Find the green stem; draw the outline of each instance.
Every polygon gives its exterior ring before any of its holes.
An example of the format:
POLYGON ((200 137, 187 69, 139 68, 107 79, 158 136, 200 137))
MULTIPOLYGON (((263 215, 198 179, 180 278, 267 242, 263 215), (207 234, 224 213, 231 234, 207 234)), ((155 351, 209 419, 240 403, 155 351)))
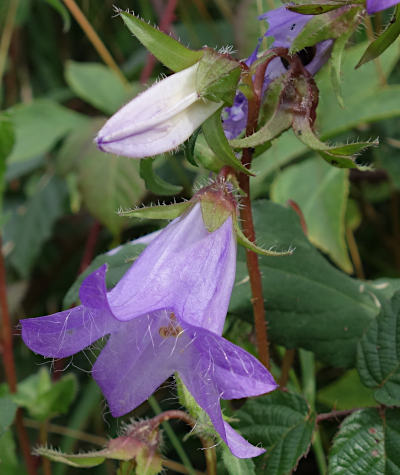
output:
MULTIPOLYGON (((195 471, 180 441, 173 430, 169 422, 165 421, 161 424, 171 442, 172 445, 176 451, 181 460, 183 464, 187 469, 190 475, 195 475, 195 471)), ((156 415, 162 414, 162 410, 155 397, 151 396, 148 401, 152 409, 156 415)))

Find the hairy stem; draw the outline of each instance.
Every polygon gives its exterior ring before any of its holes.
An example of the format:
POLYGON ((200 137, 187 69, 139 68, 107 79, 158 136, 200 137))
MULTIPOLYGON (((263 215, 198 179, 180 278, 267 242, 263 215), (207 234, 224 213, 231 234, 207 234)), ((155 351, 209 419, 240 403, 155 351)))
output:
POLYGON ((89 40, 92 44, 105 64, 117 74, 123 84, 124 84, 128 90, 130 87, 129 83, 119 67, 92 26, 74 0, 63 0, 65 4, 75 19, 79 24, 89 40))
MULTIPOLYGON (((8 308, 6 289, 6 280, 5 265, 2 250, 2 240, 0 236, 0 296, 1 320, 1 336, 3 349, 2 356, 7 382, 11 393, 16 393, 17 389, 17 381, 15 363, 13 353, 12 330, 11 321, 8 308)), ((25 462, 29 475, 37 475, 35 460, 31 454, 30 444, 28 436, 23 423, 22 412, 20 408, 17 411, 15 420, 18 438, 25 462)))
MULTIPOLYGON (((258 356, 260 361, 268 368, 270 367, 269 342, 268 344, 266 317, 262 287, 262 280, 259 265, 258 255, 252 251, 246 249, 246 261, 249 275, 252 297, 251 301, 253 308, 258 356)), ((257 69, 253 86, 254 94, 253 98, 249 100, 248 114, 248 118, 246 130, 246 136, 250 135, 257 129, 258 117, 261 102, 262 88, 263 81, 267 64, 263 64, 257 69)), ((241 172, 238 178, 241 189, 245 192, 245 196, 242 201, 242 207, 240 212, 240 216, 243 224, 243 232, 250 241, 255 242, 256 238, 251 205, 249 176, 241 172)), ((242 159, 243 165, 250 169, 254 149, 248 148, 243 150, 242 159)))
POLYGON ((324 413, 317 415, 316 420, 317 424, 318 423, 325 420, 331 419, 335 419, 348 416, 349 415, 358 410, 361 410, 358 408, 353 408, 355 409, 346 410, 332 411, 328 413, 324 413))

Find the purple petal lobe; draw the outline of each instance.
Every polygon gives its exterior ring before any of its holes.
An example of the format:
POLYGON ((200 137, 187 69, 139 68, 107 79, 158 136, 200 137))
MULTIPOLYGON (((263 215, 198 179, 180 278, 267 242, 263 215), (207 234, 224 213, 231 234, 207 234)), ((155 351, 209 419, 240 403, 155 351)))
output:
POLYGON ((47 357, 61 358, 77 353, 100 338, 113 331, 117 327, 118 323, 109 312, 107 308, 97 304, 95 295, 91 292, 96 288, 101 289, 96 299, 104 302, 104 289, 105 265, 87 278, 82 285, 87 287, 87 303, 95 305, 81 305, 75 308, 44 317, 32 318, 21 320, 22 330, 22 338, 26 345, 34 351, 47 357))
POLYGON ((368 13, 370 14, 386 9, 399 3, 399 0, 367 0, 366 3, 368 13))
POLYGON ((170 325, 169 312, 162 311, 152 315, 146 315, 128 322, 119 322, 119 330, 112 334, 93 367, 93 377, 99 385, 109 405, 113 416, 118 417, 132 410, 150 397, 154 392, 175 370, 177 366, 176 360, 179 355, 173 351, 178 343, 179 337, 167 338, 162 338, 160 334, 160 328, 166 328, 170 325))

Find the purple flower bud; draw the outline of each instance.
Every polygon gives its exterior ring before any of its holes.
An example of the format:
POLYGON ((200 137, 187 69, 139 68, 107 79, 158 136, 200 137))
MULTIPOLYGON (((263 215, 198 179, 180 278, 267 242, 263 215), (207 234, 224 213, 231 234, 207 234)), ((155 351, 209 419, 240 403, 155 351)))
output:
POLYGON ((368 14, 372 14, 376 12, 381 11, 390 7, 396 5, 400 2, 399 0, 366 0, 366 5, 368 14))
POLYGON ((182 143, 209 117, 220 107, 221 103, 212 102, 200 97, 196 89, 196 75, 199 62, 192 66, 168 77, 160 81, 132 100, 111 117, 99 132, 95 140, 98 146, 102 151, 135 158, 147 157, 173 150, 182 143))
MULTIPOLYGON (((258 395, 274 390, 277 386, 269 372, 259 361, 242 349, 221 337, 235 276, 236 262, 236 242, 231 215, 227 213, 224 221, 220 220, 217 229, 211 232, 203 215, 210 208, 198 202, 203 196, 210 201, 213 189, 202 194, 191 208, 152 238, 147 247, 114 288, 107 293, 105 282, 106 265, 101 267, 86 278, 80 288, 81 306, 48 316, 22 320, 22 337, 26 345, 34 351, 47 357, 61 358, 77 353, 102 337, 109 335, 107 342, 93 367, 92 373, 107 400, 113 415, 117 417, 127 413, 142 403, 174 372, 178 372, 182 380, 197 402, 208 414, 216 430, 236 457, 245 458, 260 455, 264 450, 249 444, 223 420, 220 407, 220 399, 231 399, 258 395)), ((229 210, 232 204, 228 199, 219 216, 224 216, 224 209, 229 210)), ((223 207, 224 203, 219 201, 216 206, 223 207)))
MULTIPOLYGON (((285 6, 269 11, 260 17, 261 20, 267 20, 269 27, 264 36, 269 37, 274 37, 274 41, 270 47, 279 47, 290 48, 294 40, 299 34, 305 26, 313 17, 313 15, 303 15, 289 10, 285 6)), ((223 124, 226 136, 230 141, 238 136, 246 127, 248 106, 247 100, 242 92, 238 92, 232 107, 225 108, 223 114, 223 124)), ((313 75, 317 73, 321 67, 325 64, 329 57, 332 45, 332 40, 327 40, 316 44, 314 48, 308 48, 304 53, 298 52, 305 68, 313 75)), ((266 90, 270 82, 285 73, 288 69, 280 58, 274 58, 267 67, 265 75, 263 93, 266 90)), ((261 41, 259 41, 258 45, 246 62, 249 67, 256 60, 258 51, 261 41)))

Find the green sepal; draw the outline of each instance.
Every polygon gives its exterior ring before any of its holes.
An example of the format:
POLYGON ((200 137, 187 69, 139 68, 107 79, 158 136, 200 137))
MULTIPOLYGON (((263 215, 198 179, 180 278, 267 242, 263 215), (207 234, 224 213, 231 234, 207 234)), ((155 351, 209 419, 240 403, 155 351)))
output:
POLYGON ((163 219, 171 220, 177 218, 189 208, 193 206, 193 202, 189 201, 177 203, 166 205, 157 205, 148 207, 144 207, 131 210, 121 211, 118 214, 125 217, 147 219, 154 219, 158 220, 163 219))
POLYGON ((238 220, 236 216, 234 216, 233 221, 233 225, 235 233, 237 238, 237 242, 243 246, 247 249, 252 251, 258 254, 266 256, 285 256, 292 255, 295 249, 290 249, 287 251, 282 251, 282 252, 265 249, 258 246, 253 242, 250 241, 243 233, 239 225, 238 220))
POLYGON ((272 81, 267 91, 262 112, 262 122, 266 121, 263 126, 256 132, 249 136, 239 139, 230 140, 229 143, 233 148, 242 148, 255 147, 268 142, 277 137, 291 126, 292 120, 292 113, 290 108, 280 108, 281 97, 286 86, 286 78, 283 76, 272 81))
POLYGON ((317 15, 325 13, 342 7, 348 3, 347 0, 341 1, 332 1, 327 0, 323 4, 319 3, 307 3, 299 5, 293 5, 288 7, 288 10, 298 13, 306 15, 317 15))
POLYGON ((238 82, 240 78, 241 70, 240 63, 233 59, 210 48, 203 49, 203 55, 199 62, 196 78, 196 90, 200 97, 216 102, 222 102, 227 105, 232 105, 235 97, 238 82))
POLYGON ((198 136, 201 130, 200 126, 189 138, 188 140, 184 142, 183 147, 184 155, 187 161, 192 165, 196 167, 198 166, 194 156, 195 148, 198 136))
POLYGON ((362 170, 368 169, 368 167, 358 165, 355 160, 355 155, 369 147, 379 145, 377 140, 369 142, 359 142, 334 146, 330 146, 320 141, 313 131, 307 117, 301 116, 294 116, 293 128, 297 138, 310 148, 316 151, 330 164, 339 168, 356 168, 362 170))
POLYGON ((235 155, 224 133, 221 120, 221 109, 219 109, 209 118, 202 124, 202 128, 206 141, 211 149, 222 163, 248 175, 252 175, 251 171, 246 168, 235 155))
POLYGON ((395 10, 394 15, 388 26, 379 37, 372 42, 368 47, 364 53, 360 60, 356 66, 356 69, 362 65, 380 56, 397 38, 400 34, 400 6, 398 5, 395 10))
POLYGON ((316 15, 309 21, 292 43, 289 53, 293 54, 307 47, 311 47, 320 42, 329 39, 334 39, 338 38, 350 30, 353 31, 362 18, 360 14, 362 11, 362 6, 348 6, 342 8, 341 12, 335 11, 328 12, 323 15, 316 15))
POLYGON ((196 142, 194 153, 195 161, 201 166, 206 169, 218 174, 221 169, 226 165, 211 149, 207 143, 204 134, 200 134, 196 142))
POLYGON ((145 182, 146 188, 155 194, 165 196, 174 195, 182 191, 182 187, 175 185, 169 183, 159 177, 154 173, 153 166, 154 158, 149 158, 140 160, 140 176, 145 182))
POLYGON ((342 95, 341 86, 341 78, 342 60, 346 45, 350 37, 353 33, 353 31, 349 30, 341 36, 335 41, 332 49, 330 62, 331 64, 331 82, 339 104, 344 109, 344 103, 342 95))
POLYGON ((198 51, 190 50, 174 39, 170 36, 153 27, 143 20, 136 16, 124 11, 119 11, 119 14, 122 18, 125 24, 129 29, 146 48, 163 64, 174 72, 178 72, 191 66, 200 60, 204 53, 202 50, 198 51))
POLYGON ((209 232, 213 232, 220 228, 232 213, 232 209, 226 206, 224 202, 220 202, 216 199, 209 199, 207 194, 200 197, 200 202, 203 221, 206 228, 209 232))

